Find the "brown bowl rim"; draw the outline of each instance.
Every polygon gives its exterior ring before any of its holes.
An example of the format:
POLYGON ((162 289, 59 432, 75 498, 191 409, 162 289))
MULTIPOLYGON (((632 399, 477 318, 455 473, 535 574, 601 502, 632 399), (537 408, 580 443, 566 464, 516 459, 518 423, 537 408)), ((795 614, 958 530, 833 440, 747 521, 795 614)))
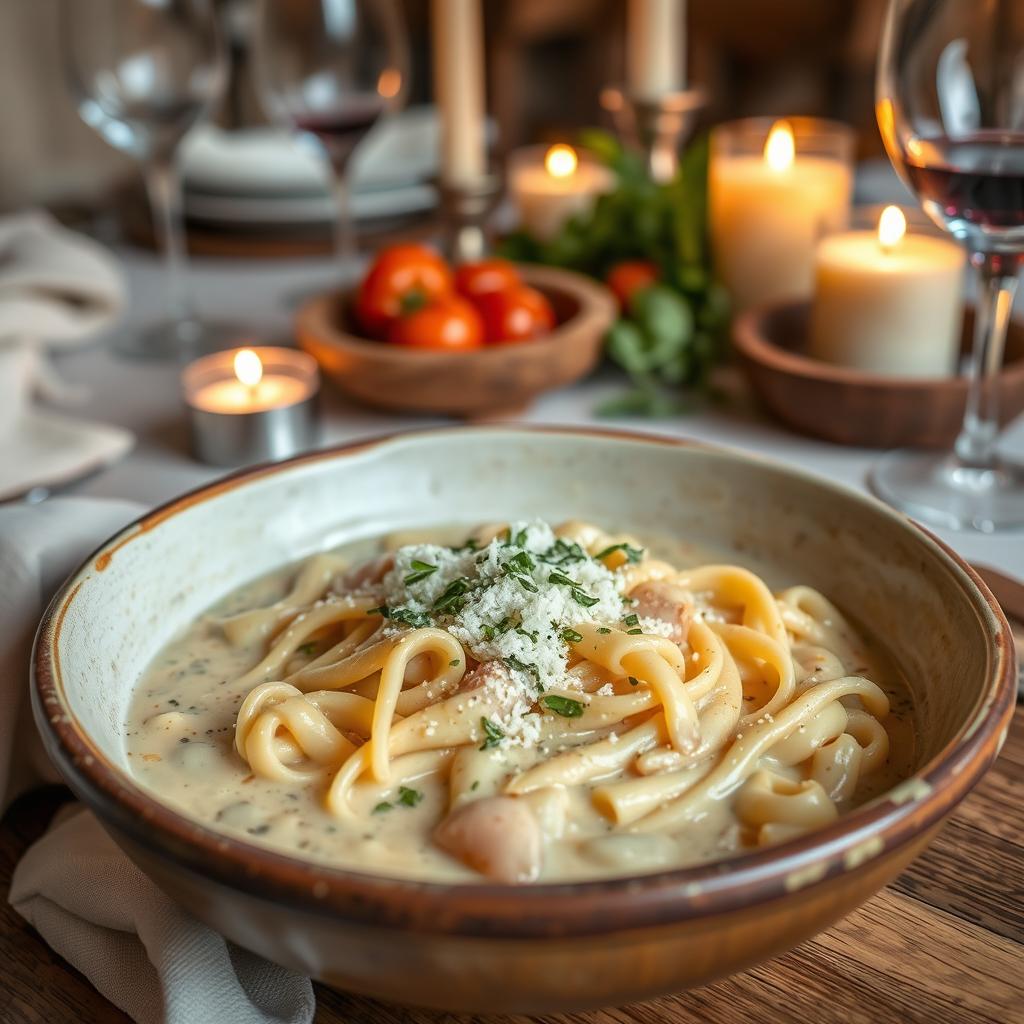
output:
POLYGON ((545 358, 552 348, 564 345, 568 332, 575 332, 586 319, 608 319, 609 325, 617 312, 616 300, 608 288, 596 280, 578 272, 533 264, 517 264, 525 282, 539 289, 559 290, 577 299, 580 307, 573 316, 559 323, 546 334, 522 342, 493 344, 466 351, 451 351, 394 345, 355 334, 331 319, 338 299, 347 301, 354 293, 354 289, 325 291, 309 297, 295 312, 294 322, 315 333, 319 342, 381 362, 393 363, 410 360, 418 366, 428 361, 459 363, 471 368, 480 361, 545 358), (546 280, 540 281, 531 273, 541 269, 546 280))
MULTIPOLYGON (((32 654, 31 693, 34 716, 47 751, 72 789, 107 822, 140 846, 190 872, 262 900, 355 925, 422 933, 512 939, 597 935, 639 928, 664 926, 752 907, 825 882, 905 846, 947 815, 993 763, 1006 736, 1016 697, 1016 674, 1008 624, 995 598, 971 567, 932 533, 871 497, 791 467, 746 453, 686 440, 631 431, 555 426, 517 426, 514 432, 626 440, 727 453, 744 461, 772 466, 835 491, 909 525, 949 560, 948 568, 974 587, 999 627, 990 644, 989 684, 956 736, 917 773, 893 791, 805 837, 717 862, 633 877, 521 886, 424 882, 371 875, 304 861, 211 829, 161 803, 125 771, 111 763, 87 735, 64 698, 58 649, 61 626, 89 572, 103 572, 123 546, 176 514, 246 483, 308 463, 347 457, 411 437, 456 434, 460 427, 398 432, 362 440, 239 471, 165 503, 128 525, 90 555, 54 595, 40 623, 32 654)), ((474 430, 509 433, 508 427, 482 425, 474 430)))
MULTIPOLYGON (((804 380, 827 384, 855 385, 870 389, 924 393, 940 390, 952 394, 967 394, 967 378, 959 374, 947 377, 927 377, 883 376, 815 359, 776 344, 764 333, 763 326, 767 319, 786 310, 810 309, 811 302, 804 300, 769 303, 753 307, 740 313, 735 319, 732 328, 732 336, 735 346, 743 356, 758 366, 804 380)), ((1024 356, 1003 365, 998 376, 999 384, 1024 380, 1024 356)))

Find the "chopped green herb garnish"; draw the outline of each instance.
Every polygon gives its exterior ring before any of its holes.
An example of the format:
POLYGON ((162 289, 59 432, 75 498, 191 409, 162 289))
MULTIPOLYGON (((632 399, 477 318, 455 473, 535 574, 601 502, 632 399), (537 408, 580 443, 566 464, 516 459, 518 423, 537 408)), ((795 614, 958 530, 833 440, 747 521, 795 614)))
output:
POLYGON ((394 608, 384 605, 369 610, 367 614, 378 614, 392 621, 398 622, 416 628, 422 628, 431 624, 430 616, 425 612, 400 607, 394 608))
POLYGON ((549 574, 548 578, 549 582, 570 587, 571 596, 575 602, 586 607, 590 607, 598 603, 599 599, 588 594, 581 588, 579 583, 560 571, 554 570, 549 574))
POLYGON ((575 602, 585 607, 591 607, 599 602, 599 599, 588 594, 578 587, 572 589, 571 596, 575 602))
POLYGON ((476 791, 479 787, 480 783, 479 780, 474 780, 470 788, 470 791, 476 791))
POLYGON ((539 557, 550 564, 564 565, 585 560, 588 556, 579 544, 558 538, 552 547, 539 557))
POLYGON ((501 728, 489 719, 485 717, 481 717, 480 722, 484 733, 485 739, 479 749, 482 751, 496 747, 504 737, 505 734, 501 728))
POLYGON ((423 793, 415 789, 400 785, 399 790, 398 802, 407 807, 415 807, 423 798, 423 793))
POLYGON ((625 625, 634 627, 639 625, 639 619, 637 614, 634 613, 624 617, 622 621, 625 625))
POLYGON ((580 643, 583 639, 583 635, 569 626, 561 631, 560 636, 562 640, 568 643, 580 643))
POLYGON ((639 563, 643 558, 645 553, 645 549, 633 547, 627 543, 623 542, 609 546, 594 556, 601 561, 605 558, 618 551, 622 551, 626 555, 628 563, 639 563))
POLYGON ((479 546, 475 538, 470 537, 460 546, 451 546, 450 548, 453 552, 458 553, 465 551, 475 551, 479 549, 479 546))
POLYGON ((316 643, 311 641, 302 644, 297 647, 296 652, 306 656, 312 655, 316 647, 316 643))
POLYGON ((607 627, 600 627, 596 630, 599 634, 606 635, 611 633, 611 629, 607 627))
POLYGON ((394 807, 390 802, 382 801, 377 804, 373 809, 373 813, 382 813, 390 810, 394 807))
POLYGON ((633 676, 629 676, 628 679, 629 684, 634 687, 639 686, 639 680, 633 676))
POLYGON ((520 551, 503 565, 507 571, 518 573, 525 573, 531 571, 535 568, 535 564, 529 553, 525 551, 520 551))
POLYGON ((511 655, 507 655, 502 660, 509 668, 532 675, 535 679, 539 681, 539 673, 536 666, 526 663, 516 657, 511 655))
POLYGON ((414 558, 410 563, 410 567, 413 571, 404 577, 404 583, 408 586, 419 582, 427 578, 438 571, 438 566, 414 558))
POLYGON ((530 632, 520 627, 516 627, 515 632, 520 635, 530 640, 534 643, 538 643, 538 631, 530 632))
POLYGON ((554 570, 549 574, 548 581, 554 583, 571 587, 575 587, 579 585, 577 582, 558 570, 554 570))
POLYGON ((540 703, 559 716, 567 718, 577 718, 583 716, 584 708, 583 702, 553 694, 542 697, 540 703))
POLYGON ((445 613, 454 615, 461 609, 464 603, 462 598, 470 589, 471 581, 466 577, 458 577, 451 582, 432 605, 432 610, 436 612, 445 613))
POLYGON ((457 658, 449 662, 450 667, 458 667, 461 663, 461 659, 457 658))
POLYGON ((640 628, 634 628, 626 631, 627 635, 641 635, 644 631, 640 628))

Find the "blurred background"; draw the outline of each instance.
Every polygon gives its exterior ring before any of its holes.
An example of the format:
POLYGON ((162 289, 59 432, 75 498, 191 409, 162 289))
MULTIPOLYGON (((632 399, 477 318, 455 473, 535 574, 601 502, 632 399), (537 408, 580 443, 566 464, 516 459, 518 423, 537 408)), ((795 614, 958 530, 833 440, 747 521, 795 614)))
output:
MULTIPOLYGON (((885 0, 689 0, 689 62, 691 80, 707 86, 714 101, 704 117, 708 122, 751 114, 808 114, 842 119, 857 129, 859 159, 882 155, 872 104, 873 76, 885 0)), ((8 99, 0 108, 0 212, 35 204, 49 205, 73 220, 76 212, 109 207, 130 221, 142 185, 136 163, 108 146, 78 118, 57 49, 57 0, 0 4, 0 94, 8 99)), ((496 147, 499 154, 531 141, 564 138, 580 127, 606 123, 597 100, 602 86, 621 77, 626 3, 616 0, 486 0, 488 107, 496 126, 496 147)), ((266 123, 252 84, 247 43, 251 0, 220 0, 220 16, 232 58, 231 81, 213 121, 225 130, 266 123)), ((413 48, 412 106, 429 103, 431 75, 428 0, 404 0, 413 48)))

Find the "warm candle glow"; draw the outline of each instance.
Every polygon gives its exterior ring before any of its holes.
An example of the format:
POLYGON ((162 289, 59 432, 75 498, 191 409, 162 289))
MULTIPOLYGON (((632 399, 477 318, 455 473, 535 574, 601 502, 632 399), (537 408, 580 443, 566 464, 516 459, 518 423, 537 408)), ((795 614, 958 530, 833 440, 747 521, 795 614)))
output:
POLYGON ((377 91, 382 98, 391 99, 398 95, 402 85, 402 76, 400 71, 395 68, 386 68, 380 74, 378 78, 377 91))
POLYGON ((773 125, 770 131, 764 147, 764 159, 772 170, 778 172, 785 171, 793 164, 795 153, 795 143, 792 128, 786 120, 779 120, 773 125))
POLYGON ((907 225, 903 212, 896 206, 890 205, 883 210, 878 223, 878 240, 883 252, 889 252, 901 241, 905 234, 907 225))
POLYGON ((546 153, 544 163, 547 171, 553 178, 567 178, 575 173, 578 163, 578 158, 574 149, 567 145, 559 144, 551 147, 546 153))
POLYGON ((258 386, 263 376, 263 365, 257 353, 250 349, 242 349, 236 353, 233 364, 235 376, 244 385, 250 388, 254 388, 258 386))

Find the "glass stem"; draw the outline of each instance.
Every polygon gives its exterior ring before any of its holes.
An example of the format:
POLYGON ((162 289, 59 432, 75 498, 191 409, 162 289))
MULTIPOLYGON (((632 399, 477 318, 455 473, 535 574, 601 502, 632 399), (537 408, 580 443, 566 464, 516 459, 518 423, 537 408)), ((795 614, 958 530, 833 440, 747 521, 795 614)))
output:
POLYGON ((145 175, 146 185, 158 240, 163 252, 166 272, 165 289, 168 317, 177 328, 177 332, 183 340, 189 340, 195 332, 197 325, 185 277, 186 247, 184 233, 180 182, 172 158, 158 156, 147 165, 145 175))
POLYGON ((339 262, 346 267, 358 254, 352 214, 349 174, 347 167, 335 167, 334 172, 334 188, 336 207, 335 230, 335 254, 339 262))
POLYGON ((971 260, 978 273, 978 291, 974 332, 969 374, 969 387, 963 424, 955 445, 955 453, 962 467, 969 469, 992 470, 997 464, 997 442, 999 433, 998 378, 1010 316, 1017 285, 1017 257, 993 253, 974 253, 971 260))

